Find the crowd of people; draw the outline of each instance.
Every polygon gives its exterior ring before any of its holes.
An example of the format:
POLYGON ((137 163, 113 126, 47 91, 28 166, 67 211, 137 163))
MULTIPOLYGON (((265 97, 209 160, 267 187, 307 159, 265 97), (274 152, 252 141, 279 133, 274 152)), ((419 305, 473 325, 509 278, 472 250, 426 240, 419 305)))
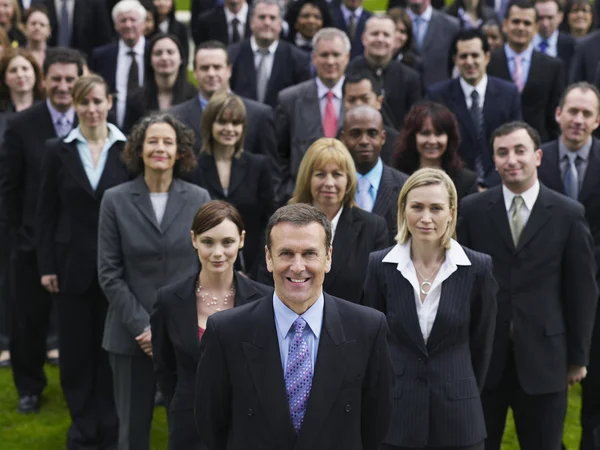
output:
POLYGON ((56 362, 71 421, 65 440, 68 450, 149 450, 153 411, 159 403, 167 409, 170 450, 280 449, 499 450, 510 407, 522 450, 560 450, 569 388, 582 383, 581 450, 600 450, 600 325, 597 316, 600 251, 600 90, 600 3, 581 0, 390 0, 386 13, 368 12, 360 0, 192 0, 189 26, 176 20, 174 0, 0 0, 0 366, 12 370, 19 414, 44 413, 45 363, 56 362))

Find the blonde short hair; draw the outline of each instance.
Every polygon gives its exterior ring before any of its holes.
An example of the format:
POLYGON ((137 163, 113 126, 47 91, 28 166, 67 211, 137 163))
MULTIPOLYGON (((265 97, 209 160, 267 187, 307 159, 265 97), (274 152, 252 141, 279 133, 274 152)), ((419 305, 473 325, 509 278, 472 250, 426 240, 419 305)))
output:
POLYGON ((330 162, 337 164, 346 175, 347 179, 347 185, 345 194, 342 202, 344 207, 352 207, 356 206, 355 197, 357 186, 357 176, 354 162, 350 153, 346 147, 341 141, 331 138, 320 138, 310 146, 303 157, 299 167, 294 194, 288 203, 305 203, 312 204, 313 199, 311 192, 311 180, 315 171, 320 169, 330 162))
POLYGON ((406 204, 407 196, 413 189, 425 186, 434 185, 440 185, 445 186, 448 193, 449 201, 449 205, 451 212, 451 219, 442 238, 442 246, 449 250, 451 239, 456 237, 457 214, 458 198, 456 189, 454 183, 444 171, 437 169, 429 168, 425 168, 416 171, 411 175, 402 187, 398 200, 398 232, 395 238, 398 244, 405 244, 411 235, 408 226, 405 215, 406 204))

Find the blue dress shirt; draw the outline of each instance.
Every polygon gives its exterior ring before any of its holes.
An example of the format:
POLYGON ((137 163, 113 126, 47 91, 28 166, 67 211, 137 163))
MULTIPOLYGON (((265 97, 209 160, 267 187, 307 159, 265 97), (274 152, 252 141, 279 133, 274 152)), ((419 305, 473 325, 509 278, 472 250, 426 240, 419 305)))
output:
POLYGON ((198 94, 198 98, 201 108, 201 110, 204 111, 209 101, 200 93, 198 94))
MULTIPOLYGON (((371 186, 369 190, 369 194, 372 200, 374 206, 378 192, 378 191, 382 176, 383 168, 383 163, 380 157, 376 164, 368 173, 363 175, 357 172, 357 181, 363 178, 367 178, 369 181, 371 186)), ((358 191, 355 195, 355 199, 358 203, 358 191)))
MULTIPOLYGON (((520 54, 523 58, 522 63, 523 71, 523 75, 524 87, 527 83, 529 70, 530 70, 532 55, 534 48, 531 44, 527 49, 520 54)), ((515 65, 514 59, 517 54, 510 48, 508 44, 504 44, 504 48, 508 63, 511 78, 514 73, 515 65)))

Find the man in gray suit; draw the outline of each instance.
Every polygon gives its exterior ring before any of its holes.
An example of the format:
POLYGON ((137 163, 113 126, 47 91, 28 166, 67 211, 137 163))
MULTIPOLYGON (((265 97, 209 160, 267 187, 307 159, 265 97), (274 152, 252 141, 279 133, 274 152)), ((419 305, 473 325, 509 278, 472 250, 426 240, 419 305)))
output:
POLYGON ((413 25, 413 35, 415 48, 422 58, 424 66, 423 84, 426 88, 435 83, 449 79, 450 73, 449 55, 452 42, 460 27, 458 19, 436 10, 431 6, 431 0, 408 0, 409 9, 407 10, 413 25))
POLYGON ((344 74, 350 58, 350 41, 343 31, 333 28, 323 28, 314 37, 312 59, 317 74, 316 78, 285 89, 279 93, 276 114, 276 128, 284 190, 286 199, 292 196, 299 166, 305 152, 314 141, 322 137, 335 138, 343 123, 344 112, 343 93, 344 74))

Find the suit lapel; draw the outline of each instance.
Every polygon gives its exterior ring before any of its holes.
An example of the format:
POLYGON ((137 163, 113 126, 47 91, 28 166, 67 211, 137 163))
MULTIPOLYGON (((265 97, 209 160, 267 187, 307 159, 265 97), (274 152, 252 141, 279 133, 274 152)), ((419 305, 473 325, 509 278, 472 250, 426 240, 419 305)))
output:
POLYGON ((477 142, 478 139, 471 116, 470 112, 467 108, 465 97, 465 95, 458 79, 457 79, 452 82, 451 110, 455 113, 457 118, 461 121, 467 130, 473 142, 477 142))
POLYGON ((287 48, 285 46, 286 43, 282 40, 280 40, 274 55, 272 68, 268 83, 267 88, 265 95, 265 103, 267 98, 271 98, 272 92, 276 99, 277 92, 277 85, 281 76, 281 74, 285 74, 287 71, 285 65, 285 52, 287 52, 287 48))
POLYGON ((495 199, 490 202, 487 210, 490 220, 499 233, 502 239, 508 247, 512 255, 515 249, 509 224, 508 222, 508 218, 501 187, 497 187, 497 195, 495 199))
POLYGON ((539 78, 538 73, 543 73, 544 66, 543 61, 540 61, 540 55, 535 49, 532 53, 531 61, 528 74, 527 75, 527 81, 525 85, 523 90, 523 94, 536 84, 539 78))
MULTIPOLYGON (((243 73, 238 74, 240 83, 249 87, 249 93, 248 97, 257 100, 257 93, 256 89, 257 81, 257 75, 254 60, 254 54, 250 44, 250 40, 245 40, 241 45, 238 56, 239 62, 239 67, 243 69, 243 73), (245 83, 241 83, 242 78, 246 80, 245 83)), ((269 79, 269 86, 271 82, 269 79)))
POLYGON ((169 193, 165 211, 160 227, 163 234, 165 233, 170 225, 174 220, 185 205, 187 197, 187 192, 184 183, 177 179, 173 179, 169 193))
POLYGON ((580 191, 578 200, 582 203, 584 203, 588 196, 593 192, 595 187, 600 180, 598 176, 600 172, 600 141, 592 137, 592 145, 589 152, 588 163, 583 179, 581 191, 580 191))
POLYGON ((435 38, 435 33, 436 33, 438 18, 435 9, 432 13, 431 19, 428 24, 425 36, 424 36, 421 48, 419 52, 422 56, 423 55, 427 54, 427 50, 432 44, 435 38))
POLYGON ((373 208, 372 213, 380 215, 383 215, 389 210, 391 203, 396 201, 395 197, 397 198, 394 191, 391 181, 392 176, 389 169, 384 165, 380 184, 376 199, 373 208))
POLYGON ((232 160, 230 179, 228 191, 228 197, 232 195, 235 190, 239 187, 243 180, 247 170, 247 161, 243 153, 239 158, 235 157, 232 160))
POLYGON ((202 110, 199 99, 196 95, 194 98, 190 99, 188 104, 189 106, 186 111, 186 117, 184 118, 189 124, 196 134, 197 138, 195 138, 201 142, 198 143, 200 147, 202 146, 201 137, 202 135, 200 125, 202 114, 202 110))
POLYGON ((198 273, 185 281, 176 293, 180 301, 177 306, 177 317, 174 317, 174 322, 179 325, 178 327, 183 346, 187 349, 189 354, 194 356, 195 360, 199 358, 200 343, 198 329, 198 317, 196 301, 196 295, 195 290, 198 273))
POLYGON ((199 161, 200 168, 203 174, 202 178, 210 187, 213 192, 218 192, 223 197, 225 197, 224 193, 218 174, 215 161, 212 155, 205 154, 201 154, 199 161))
POLYGON ((547 202, 546 192, 547 188, 540 184, 540 190, 536 201, 520 237, 517 248, 517 251, 523 249, 532 238, 536 236, 541 228, 547 223, 551 216, 549 209, 553 206, 547 202))
POLYGON ((358 245, 358 236, 363 225, 362 221, 356 221, 353 208, 344 207, 339 219, 333 242, 332 259, 332 264, 331 271, 325 277, 324 285, 327 286, 331 284, 340 270, 344 267, 344 263, 351 253, 353 246, 347 244, 353 242, 358 245))
POLYGON ((121 153, 124 143, 121 141, 116 141, 108 151, 106 164, 98 184, 95 192, 96 198, 101 198, 105 190, 115 185, 115 181, 118 182, 124 181, 116 179, 120 174, 122 169, 124 174, 125 169, 120 160, 121 153))
POLYGON ((241 275, 236 271, 234 271, 234 277, 236 288, 236 292, 234 300, 234 307, 240 306, 248 304, 265 296, 253 286, 252 281, 241 275))
POLYGON ((60 154, 66 168, 86 192, 88 192, 92 197, 96 198, 96 195, 90 183, 84 168, 75 142, 66 143, 61 140, 61 150, 60 154))
POLYGON ((508 64, 508 60, 504 48, 502 48, 497 51, 498 59, 498 68, 499 72, 498 72, 497 76, 511 82, 513 82, 512 76, 508 64))
MULTIPOLYGON (((313 130, 317 131, 321 136, 324 134, 320 109, 319 104, 318 91, 316 81, 312 80, 304 95, 300 97, 301 106, 298 109, 301 115, 301 119, 299 123, 303 124, 302 127, 309 135, 313 130)), ((338 127, 341 127, 340 121, 338 121, 338 127)))
POLYGON ((139 175, 134 181, 132 185, 131 191, 133 198, 133 202, 134 204, 159 233, 161 233, 161 229, 157 221, 155 213, 150 200, 149 192, 144 180, 143 175, 139 175))

